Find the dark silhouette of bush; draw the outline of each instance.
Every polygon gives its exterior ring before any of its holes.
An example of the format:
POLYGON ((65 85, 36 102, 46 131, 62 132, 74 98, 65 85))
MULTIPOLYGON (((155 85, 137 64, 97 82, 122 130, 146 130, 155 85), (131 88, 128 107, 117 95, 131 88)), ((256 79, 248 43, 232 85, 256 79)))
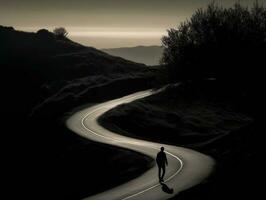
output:
POLYGON ((54 39, 54 34, 50 32, 46 29, 41 29, 37 31, 37 35, 42 39, 47 39, 51 40, 54 39))
POLYGON ((265 61, 264 57, 266 50, 266 9, 256 2, 252 8, 244 7, 237 3, 231 8, 224 8, 214 3, 208 5, 206 9, 199 9, 194 13, 190 19, 184 22, 176 29, 172 29, 168 30, 168 36, 163 37, 162 41, 164 49, 163 56, 161 62, 168 73, 168 79, 172 81, 183 80, 195 80, 206 78, 217 78, 236 84, 247 89, 252 82, 257 83, 261 81, 264 73, 262 65, 265 61))
POLYGON ((53 31, 54 34, 57 38, 62 39, 66 38, 68 34, 67 30, 63 27, 57 27, 59 28, 55 28, 53 31))

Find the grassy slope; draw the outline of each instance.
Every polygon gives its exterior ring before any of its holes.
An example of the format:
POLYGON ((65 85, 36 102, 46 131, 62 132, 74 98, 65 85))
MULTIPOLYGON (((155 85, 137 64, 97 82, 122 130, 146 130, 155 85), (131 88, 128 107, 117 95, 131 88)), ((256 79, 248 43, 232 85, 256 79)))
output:
POLYGON ((99 120, 102 125, 108 128, 127 135, 193 148, 212 156, 217 160, 217 167, 215 172, 210 178, 200 185, 179 195, 176 199, 224 199, 229 197, 234 198, 242 198, 247 197, 251 198, 262 199, 265 194, 260 183, 258 182, 265 172, 265 166, 261 159, 266 156, 264 147, 265 137, 262 132, 266 129, 249 112, 251 105, 246 104, 243 97, 235 95, 237 92, 228 90, 215 82, 208 81, 204 83, 190 84, 184 84, 177 87, 169 87, 166 91, 138 101, 125 105, 123 105, 108 112, 99 120))
POLYGON ((186 86, 183 85, 170 88, 163 92, 135 102, 131 104, 123 105, 108 112, 99 119, 101 123, 115 127, 119 127, 121 132, 135 136, 168 143, 170 141, 175 144, 194 146, 200 146, 221 137, 250 123, 252 119, 243 114, 235 111, 233 104, 229 104, 221 99, 217 99, 214 95, 208 95, 204 89, 205 86, 199 87, 198 91, 192 86, 186 86))

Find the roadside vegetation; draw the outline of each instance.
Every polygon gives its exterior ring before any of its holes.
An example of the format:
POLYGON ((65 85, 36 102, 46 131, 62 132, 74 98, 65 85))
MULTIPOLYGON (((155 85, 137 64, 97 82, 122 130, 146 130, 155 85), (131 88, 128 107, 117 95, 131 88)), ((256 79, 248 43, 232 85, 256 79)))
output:
POLYGON ((266 9, 257 3, 251 8, 244 7, 237 3, 233 8, 224 8, 212 2, 206 9, 197 9, 191 18, 181 24, 177 29, 173 28, 168 31, 168 35, 161 40, 164 48, 162 64, 168 72, 168 78, 173 81, 184 80, 196 80, 204 78, 218 78, 237 83, 242 84, 253 81, 260 77, 263 69, 262 64, 264 60, 264 55, 266 48, 266 9))

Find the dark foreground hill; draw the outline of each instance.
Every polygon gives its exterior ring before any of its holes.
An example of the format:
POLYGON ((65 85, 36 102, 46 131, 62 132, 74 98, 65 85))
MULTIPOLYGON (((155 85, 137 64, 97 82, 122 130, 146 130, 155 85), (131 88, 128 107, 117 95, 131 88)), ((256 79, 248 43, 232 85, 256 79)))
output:
POLYGON ((153 66, 154 65, 159 65, 159 62, 163 54, 163 48, 160 46, 139 46, 135 47, 116 48, 112 49, 103 49, 103 51, 109 54, 114 56, 118 56, 123 58, 129 60, 139 63, 143 63, 147 65, 153 66))
POLYGON ((19 32, 10 27, 0 26, 0 58, 2 95, 1 114, 4 119, 1 136, 5 142, 4 149, 5 155, 3 160, 5 176, 4 180, 8 188, 4 189, 10 198, 45 199, 78 199, 107 189, 137 176, 145 171, 151 164, 152 160, 140 154, 125 150, 109 147, 87 141, 66 129, 64 124, 67 114, 77 106, 88 105, 127 94, 132 92, 150 87, 149 82, 152 78, 152 73, 145 65, 136 63, 120 58, 111 56, 96 49, 78 44, 66 38, 59 38, 46 30, 41 30, 36 33, 19 32), (108 181, 102 181, 103 177, 108 181))

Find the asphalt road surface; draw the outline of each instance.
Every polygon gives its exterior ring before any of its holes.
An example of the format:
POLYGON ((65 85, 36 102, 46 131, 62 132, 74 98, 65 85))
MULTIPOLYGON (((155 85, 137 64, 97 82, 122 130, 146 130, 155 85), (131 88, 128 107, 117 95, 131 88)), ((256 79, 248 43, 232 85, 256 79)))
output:
MULTIPOLYGON (((98 124, 97 119, 107 111, 121 104, 124 104, 150 95, 154 92, 151 90, 148 90, 139 92, 117 99, 103 103, 78 111, 67 120, 67 127, 79 135, 88 139, 94 141, 125 148, 147 155, 155 159, 156 156, 161 146, 164 146, 168 161, 168 166, 166 169, 164 189, 158 179, 158 170, 156 165, 140 176, 128 182, 109 190, 84 199, 88 200, 128 200, 126 199, 134 200, 138 199, 148 200, 146 199, 158 200, 167 199, 176 195, 180 192, 200 183, 211 173, 215 163, 211 157, 189 149, 175 146, 162 144, 143 140, 126 137, 110 131, 104 128, 98 124), (173 193, 170 195, 166 188, 173 189, 173 193)), ((104 179, 101 181, 108 181, 99 175, 99 178, 104 179)))

